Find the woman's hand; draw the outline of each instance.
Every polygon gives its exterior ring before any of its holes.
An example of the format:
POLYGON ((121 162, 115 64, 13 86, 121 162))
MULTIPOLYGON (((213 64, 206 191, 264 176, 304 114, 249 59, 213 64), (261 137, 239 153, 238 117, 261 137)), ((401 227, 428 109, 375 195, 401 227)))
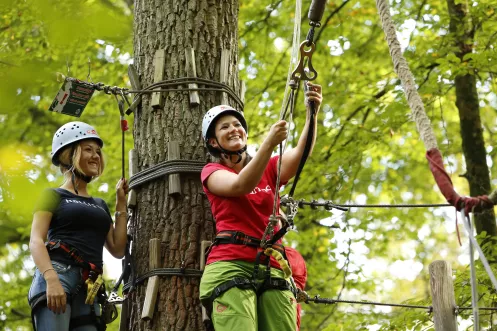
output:
POLYGON ((47 298, 47 307, 53 312, 57 314, 64 313, 66 309, 66 294, 60 282, 57 272, 52 269, 48 269, 44 274, 47 286, 46 292, 47 298))
POLYGON ((308 90, 305 95, 305 103, 307 107, 308 111, 309 109, 309 103, 312 102, 314 103, 316 113, 318 111, 322 102, 322 88, 320 85, 311 83, 312 82, 304 82, 308 85, 308 90))
MULTIPOLYGON (((127 182, 125 178, 121 178, 118 182, 116 186, 116 206, 122 206, 126 207, 126 194, 128 193, 129 189, 127 182)), ((117 207, 116 210, 118 210, 117 207)))
POLYGON ((275 147, 286 139, 288 135, 288 129, 287 122, 283 120, 280 120, 271 126, 270 131, 267 137, 266 136, 266 140, 270 145, 271 147, 275 147))

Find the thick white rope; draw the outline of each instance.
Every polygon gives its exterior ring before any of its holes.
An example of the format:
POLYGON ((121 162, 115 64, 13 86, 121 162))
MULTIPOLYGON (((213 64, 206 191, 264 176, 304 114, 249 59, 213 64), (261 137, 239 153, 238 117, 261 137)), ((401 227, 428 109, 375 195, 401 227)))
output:
POLYGON ((434 148, 438 148, 436 138, 432 129, 430 120, 426 114, 422 100, 417 90, 413 75, 409 68, 408 64, 402 53, 399 41, 398 41, 395 28, 390 13, 390 8, 387 0, 376 0, 376 2, 383 28, 390 51, 395 71, 400 79, 402 83, 407 100, 412 112, 412 116, 415 122, 422 141, 425 145, 426 151, 434 148))

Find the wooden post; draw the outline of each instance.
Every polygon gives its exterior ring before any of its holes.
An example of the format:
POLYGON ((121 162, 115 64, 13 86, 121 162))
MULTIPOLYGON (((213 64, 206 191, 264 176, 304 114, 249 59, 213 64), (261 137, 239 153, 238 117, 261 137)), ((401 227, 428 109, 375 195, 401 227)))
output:
MULTIPOLYGON (((190 77, 197 77, 195 58, 195 52, 193 48, 190 47, 185 49, 186 63, 186 68, 187 76, 190 77)), ((198 91, 190 91, 189 94, 190 105, 193 106, 198 106, 200 102, 199 98, 199 94, 198 91)), ((197 84, 191 83, 193 84, 188 84, 189 88, 198 88, 197 84)))
MULTIPOLYGON (((128 66, 128 78, 129 76, 131 86, 133 90, 141 90, 141 85, 137 71, 133 63, 128 66)), ((135 111, 139 104, 141 103, 142 97, 141 95, 137 95, 139 96, 135 97, 132 103, 127 110, 126 113, 128 115, 135 111)))
MULTIPOLYGON (((228 84, 229 69, 230 51, 226 49, 222 49, 221 53, 220 74, 220 82, 226 84, 228 84)), ((228 98, 227 93, 223 92, 222 93, 221 104, 226 105, 228 105, 228 98)))
MULTIPOLYGON (((145 299, 141 316, 142 320, 150 320, 153 318, 158 290, 159 284, 159 276, 151 276, 148 280, 146 292, 145 299)), ((158 268, 160 264, 161 255, 160 250, 160 242, 158 238, 154 238, 149 240, 149 266, 150 270, 158 268)))
MULTIPOLYGON (((166 54, 164 49, 160 49, 156 51, 154 59, 154 83, 160 82, 164 80, 165 66, 165 62, 166 54)), ((152 94, 151 106, 155 109, 162 109, 164 106, 164 96, 162 92, 152 94)))
POLYGON ((430 282, 432 297, 432 301, 434 320, 435 331, 457 331, 457 323, 455 311, 456 305, 455 300, 451 266, 445 261, 439 260, 431 263, 429 267, 430 277, 430 282))
MULTIPOLYGON (((205 255, 207 247, 213 242, 209 241, 201 241, 200 263, 200 270, 204 270, 205 267, 206 257, 205 255)), ((204 323, 205 326, 205 321, 211 320, 210 319, 210 317, 207 312, 204 306, 202 304, 202 310, 201 308, 202 314, 202 320, 204 323)))
MULTIPOLYGON (((169 174, 169 194, 170 196, 175 195, 181 195, 181 187, 180 174, 169 174)), ((176 141, 172 141, 168 142, 168 160, 175 160, 180 159, 180 150, 179 143, 176 141)))
MULTIPOLYGON (((137 173, 138 171, 138 164, 137 155, 135 149, 131 149, 130 151, 129 149, 129 175, 130 177, 137 173)), ((130 190, 129 194, 128 195, 128 200, 127 202, 128 208, 134 209, 136 206, 136 193, 134 190, 130 190)))

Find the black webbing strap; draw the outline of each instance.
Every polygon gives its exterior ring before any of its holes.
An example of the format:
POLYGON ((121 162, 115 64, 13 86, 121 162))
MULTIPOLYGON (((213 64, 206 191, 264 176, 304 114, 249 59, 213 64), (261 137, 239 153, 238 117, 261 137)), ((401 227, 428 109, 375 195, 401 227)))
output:
MULTIPOLYGON (((254 281, 259 278, 259 266, 262 265, 266 267, 265 271, 264 272, 264 281, 271 280, 270 265, 270 256, 265 255, 263 250, 259 250, 256 256, 253 273, 253 277, 254 281)), ((259 286, 256 290, 257 295, 258 295, 263 292, 260 292, 260 288, 259 286)))
POLYGON ((263 293, 268 290, 279 290, 284 291, 289 290, 295 295, 296 292, 292 289, 292 287, 286 280, 278 278, 265 278, 261 284, 257 284, 256 281, 241 277, 236 277, 231 280, 223 283, 215 288, 208 300, 208 302, 203 302, 204 306, 210 315, 212 312, 213 304, 215 300, 224 293, 231 289, 235 287, 242 289, 253 289, 258 297, 263 293))
POLYGON ((289 282, 283 279, 277 278, 276 279, 272 278, 270 279, 266 279, 262 285, 260 290, 260 294, 267 290, 279 290, 283 291, 287 290, 291 291, 295 296, 296 292, 289 283, 289 282))
POLYGON ((215 245, 220 244, 233 244, 250 246, 255 247, 259 247, 261 241, 257 238, 249 236, 239 231, 231 231, 225 230, 227 231, 221 231, 217 234, 213 244, 215 245))
MULTIPOLYGON (((282 238, 290 229, 290 225, 287 221, 286 223, 282 225, 282 226, 277 233, 276 232, 270 240, 268 240, 267 245, 269 247, 275 248, 275 246, 277 246, 276 242, 282 238)), ((282 253, 284 252, 279 251, 282 253)))
MULTIPOLYGON (((314 102, 309 102, 310 112, 311 112, 310 116, 310 120, 308 132, 304 150, 298 166, 297 172, 294 179, 293 184, 289 193, 289 197, 293 197, 294 193, 302 171, 309 155, 311 150, 312 143, 314 139, 314 131, 316 110, 315 107, 314 102)), ((305 80, 303 84, 306 84, 305 80)))
MULTIPOLYGON (((256 247, 259 248, 261 240, 257 238, 249 236, 239 231, 232 231, 224 230, 226 231, 221 231, 217 234, 215 239, 212 245, 213 246, 220 244, 231 244, 244 245, 252 247, 256 247)), ((279 237, 271 243, 271 247, 276 250, 283 254, 284 252, 284 245, 274 243, 279 240, 282 236, 279 237)), ((286 229, 284 232, 286 233, 286 229)))
POLYGON ((236 287, 242 289, 252 289, 256 292, 256 288, 253 280, 250 280, 246 278, 236 277, 231 280, 223 283, 215 288, 208 300, 204 305, 210 316, 212 312, 212 308, 214 300, 224 293, 232 288, 236 287))

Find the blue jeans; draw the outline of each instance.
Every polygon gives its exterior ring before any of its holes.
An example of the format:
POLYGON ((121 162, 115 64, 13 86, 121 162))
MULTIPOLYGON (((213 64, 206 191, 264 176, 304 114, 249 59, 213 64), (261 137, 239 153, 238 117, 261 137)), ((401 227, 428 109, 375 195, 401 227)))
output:
MULTIPOLYGON (((37 306, 33 312, 34 323, 37 331, 65 331, 69 330, 70 321, 74 318, 91 315, 91 306, 85 304, 86 294, 86 286, 82 281, 81 268, 54 261, 52 261, 53 267, 58 274, 60 282, 66 293, 67 299, 67 304, 65 313, 57 314, 47 309, 46 302, 37 306)), ((41 293, 46 292, 46 284, 45 280, 37 267, 28 296, 28 301, 41 293)), ((97 331, 97 326, 88 324, 72 329, 79 331, 97 331)), ((97 316, 100 316, 100 307, 96 299, 93 305, 97 316)))

